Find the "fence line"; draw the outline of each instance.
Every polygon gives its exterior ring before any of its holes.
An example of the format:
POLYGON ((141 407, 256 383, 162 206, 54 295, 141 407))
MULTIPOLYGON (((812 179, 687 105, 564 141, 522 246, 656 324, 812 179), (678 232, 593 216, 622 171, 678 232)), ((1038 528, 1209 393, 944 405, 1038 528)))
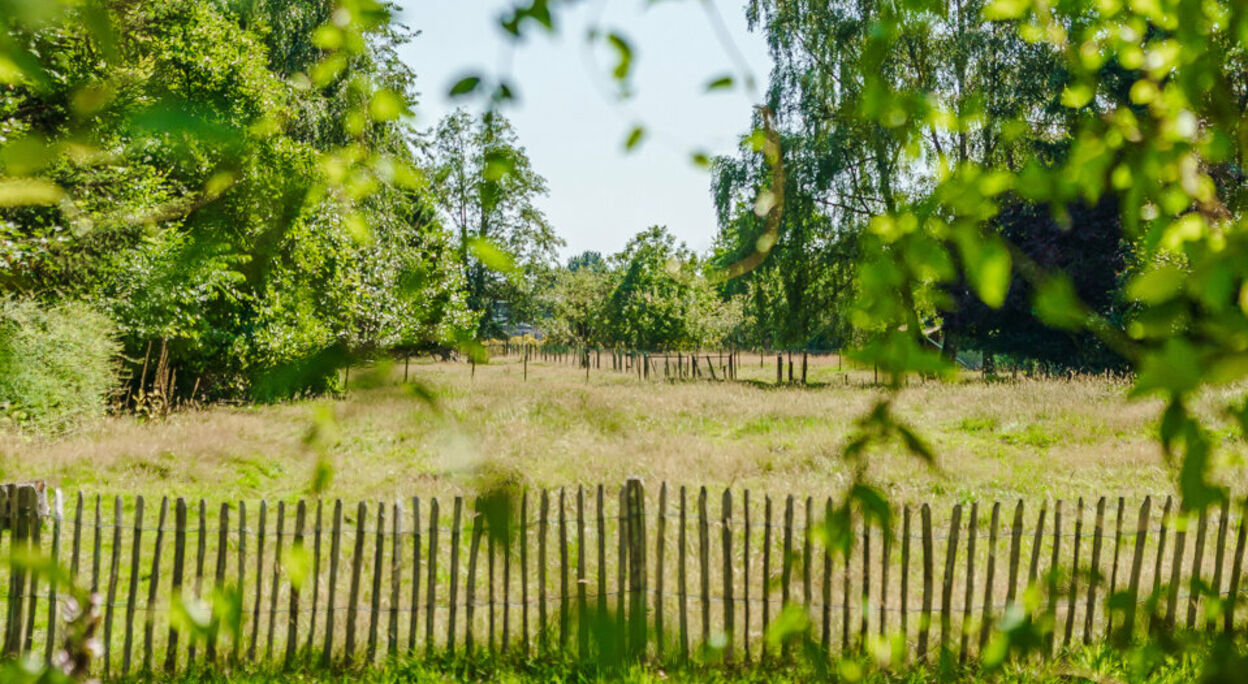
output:
POLYGON ((750 490, 727 490, 712 498, 705 487, 648 490, 635 478, 616 490, 599 485, 519 493, 519 521, 500 514, 492 499, 433 498, 388 502, 305 501, 213 504, 162 497, 158 509, 139 497, 75 497, 68 516, 60 502, 43 514, 33 487, 0 487, 0 546, 11 559, 0 567, 4 655, 53 654, 65 632, 70 593, 21 559, 36 552, 59 559, 79 583, 99 593, 101 654, 92 671, 104 678, 157 669, 175 671, 196 664, 377 662, 381 657, 456 651, 563 652, 586 658, 629 656, 664 662, 713 656, 731 661, 773 656, 765 639, 766 626, 788 605, 801 606, 810 618, 810 633, 833 657, 863 651, 877 636, 902 635, 908 659, 975 658, 984 650, 992 626, 1032 585, 1042 592, 1041 611, 1051 618, 1046 653, 1115 636, 1131 640, 1155 630, 1241 631, 1245 626, 1241 584, 1247 527, 1227 504, 1189 519, 1180 515, 1172 500, 1146 497, 1129 511, 1124 498, 953 506, 903 505, 888 528, 855 516, 844 529, 824 526, 834 518, 831 498, 751 496, 750 490), (236 605, 237 631, 204 611, 213 602, 236 605), (836 535, 853 539, 847 555, 827 549, 821 540, 836 535))

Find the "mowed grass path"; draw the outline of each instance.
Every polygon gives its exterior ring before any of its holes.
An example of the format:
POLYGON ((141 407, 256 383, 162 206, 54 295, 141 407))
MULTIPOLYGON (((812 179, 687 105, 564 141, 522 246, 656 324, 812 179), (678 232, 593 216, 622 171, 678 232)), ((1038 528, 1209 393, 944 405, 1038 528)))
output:
MULTIPOLYGON (((319 452, 334 466, 328 495, 351 500, 471 491, 485 479, 505 478, 532 487, 619 482, 633 474, 651 483, 746 487, 765 494, 835 494, 852 472, 838 454, 855 424, 881 393, 870 386, 871 372, 839 370, 835 360, 821 359, 809 371, 814 387, 775 387, 775 360, 745 356, 741 383, 640 381, 633 376, 595 369, 586 383, 584 371, 569 365, 530 362, 528 382, 514 358, 476 367, 475 379, 465 363, 412 363, 410 378, 426 391, 402 385, 403 366, 389 368, 383 377, 356 369, 348 398, 241 408, 217 407, 180 413, 155 423, 122 416, 105 419, 78 434, 52 441, 0 435, 0 480, 45 479, 71 491, 203 497, 213 500, 295 498, 309 491, 319 452)), ((1126 400, 1127 385, 1103 379, 983 381, 970 377, 956 383, 916 382, 903 392, 900 410, 930 443, 938 458, 931 467, 894 446, 870 455, 869 477, 899 501, 945 501, 1172 493, 1174 477, 1154 439, 1160 402, 1126 400)), ((1244 442, 1229 422, 1218 420, 1215 435, 1222 446, 1220 471, 1232 485, 1243 481, 1244 442)))

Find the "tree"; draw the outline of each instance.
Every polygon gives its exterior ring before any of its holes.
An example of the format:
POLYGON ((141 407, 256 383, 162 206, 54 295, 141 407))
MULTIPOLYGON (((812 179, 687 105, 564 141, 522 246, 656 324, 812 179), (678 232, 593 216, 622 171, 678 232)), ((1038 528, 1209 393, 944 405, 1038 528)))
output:
MULTIPOLYGON (((1015 199, 1004 202, 1000 213, 994 220, 1002 236, 1042 270, 1065 273, 1080 300, 1098 315, 1121 325, 1127 313, 1121 288, 1131 261, 1130 246, 1124 241, 1118 209, 1112 200, 1104 199, 1094 207, 1079 203, 1066 208, 1069 224, 1063 227, 1054 217, 1050 207, 1015 199)), ((1088 331, 1069 331, 1048 327, 1035 313, 1036 288, 1024 278, 1015 273, 1002 306, 993 310, 977 298, 963 280, 950 288, 953 303, 945 317, 945 330, 957 336, 965 346, 989 354, 1005 354, 1017 360, 1036 360, 1053 369, 1072 369, 1087 372, 1126 369, 1126 360, 1088 331)))
POLYGON ((467 320, 455 259, 429 205, 410 151, 413 133, 401 119, 415 78, 393 52, 406 35, 390 26, 384 8, 362 0, 348 24, 311 29, 329 20, 331 3, 259 2, 235 5, 169 0, 136 9, 108 3, 100 17, 75 4, 49 4, 48 20, 11 35, 56 68, 31 67, 0 93, 0 111, 5 112, 4 181, 45 189, 26 198, 9 196, 0 212, 0 232, 4 237, 0 282, 5 290, 48 300, 87 299, 115 319, 128 357, 141 363, 150 340, 169 340, 171 364, 181 372, 183 393, 195 386, 212 396, 252 395, 260 383, 270 397, 328 389, 336 380, 337 360, 278 387, 267 379, 309 359, 330 359, 325 350, 376 350, 408 337, 438 337, 476 321, 467 320))
POLYGON ((606 316, 612 340, 635 349, 691 349, 720 343, 736 322, 731 314, 733 309, 725 304, 701 270, 701 265, 693 253, 682 244, 678 245, 665 226, 653 226, 633 237, 620 253, 612 257, 617 273, 615 285, 606 304, 606 316))
POLYGON ((539 314, 536 295, 540 281, 556 263, 557 249, 563 244, 535 202, 548 192, 545 179, 535 172, 510 123, 498 113, 488 112, 478 118, 461 109, 444 118, 426 138, 424 149, 439 211, 458 234, 469 308, 481 315, 477 333, 481 338, 503 336, 509 323, 532 320, 539 314))

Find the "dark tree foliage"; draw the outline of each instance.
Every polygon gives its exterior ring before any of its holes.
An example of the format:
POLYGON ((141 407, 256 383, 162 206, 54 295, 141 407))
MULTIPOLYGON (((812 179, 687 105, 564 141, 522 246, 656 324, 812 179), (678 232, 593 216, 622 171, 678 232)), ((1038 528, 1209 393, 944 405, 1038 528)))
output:
MULTIPOLYGON (((1076 204, 1066 208, 1069 220, 1058 220, 1049 206, 1012 199, 1005 205, 996 221, 1003 237, 1048 273, 1063 272, 1068 276, 1081 300, 1096 313, 1112 321, 1122 321, 1121 281, 1128 264, 1129 247, 1123 236, 1118 204, 1108 197, 1095 205, 1076 204)), ((1126 369, 1127 361, 1107 348, 1090 331, 1070 332, 1047 326, 1034 313, 1035 288, 1017 273, 1013 275, 1003 307, 994 310, 983 303, 963 281, 951 288, 953 310, 945 314, 946 332, 954 334, 957 347, 973 349, 989 354, 1004 354, 1016 359, 1034 359, 1054 370, 1102 371, 1126 369)))

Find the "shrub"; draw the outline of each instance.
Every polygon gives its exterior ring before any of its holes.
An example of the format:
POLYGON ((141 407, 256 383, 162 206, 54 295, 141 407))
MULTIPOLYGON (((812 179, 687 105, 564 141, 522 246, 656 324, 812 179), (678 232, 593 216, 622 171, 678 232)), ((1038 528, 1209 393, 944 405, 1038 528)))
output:
POLYGON ((0 300, 0 421, 23 430, 49 434, 63 433, 78 427, 86 420, 103 414, 111 390, 116 386, 120 348, 112 321, 82 302, 67 302, 48 307, 31 300, 6 298, 0 300))

